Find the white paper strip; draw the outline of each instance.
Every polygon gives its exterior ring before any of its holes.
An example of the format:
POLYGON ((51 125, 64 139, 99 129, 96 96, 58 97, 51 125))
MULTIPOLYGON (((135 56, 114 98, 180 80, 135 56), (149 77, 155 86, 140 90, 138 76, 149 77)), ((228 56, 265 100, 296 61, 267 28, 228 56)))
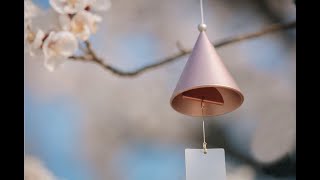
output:
POLYGON ((224 149, 207 149, 207 154, 203 154, 203 149, 186 149, 185 152, 186 174, 186 180, 226 180, 225 154, 224 149))

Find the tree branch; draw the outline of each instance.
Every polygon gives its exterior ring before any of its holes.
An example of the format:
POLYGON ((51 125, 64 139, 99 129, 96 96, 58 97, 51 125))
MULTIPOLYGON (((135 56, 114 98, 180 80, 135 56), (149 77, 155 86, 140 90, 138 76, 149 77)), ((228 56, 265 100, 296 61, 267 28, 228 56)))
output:
MULTIPOLYGON (((68 59, 79 61, 90 62, 95 63, 100 66, 116 75, 126 77, 132 77, 140 74, 146 71, 168 64, 177 60, 182 57, 191 53, 192 49, 184 49, 178 41, 177 45, 179 52, 158 61, 158 62, 144 66, 133 71, 124 71, 105 63, 102 59, 97 56, 92 47, 89 41, 85 41, 85 43, 87 54, 80 56, 72 56, 68 59)), ((296 27, 296 20, 288 23, 282 23, 274 24, 255 32, 241 35, 235 35, 217 42, 218 43, 212 43, 215 48, 219 48, 227 45, 246 40, 255 38, 271 33, 283 30, 291 29, 296 27)))

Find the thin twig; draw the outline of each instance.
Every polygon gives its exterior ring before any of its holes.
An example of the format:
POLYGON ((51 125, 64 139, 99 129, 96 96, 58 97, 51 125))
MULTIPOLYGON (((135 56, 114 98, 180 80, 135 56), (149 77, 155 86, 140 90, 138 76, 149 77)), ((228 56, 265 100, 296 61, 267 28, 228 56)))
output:
MULTIPOLYGON (((135 76, 144 72, 161 66, 175 61, 182 57, 191 53, 192 49, 184 49, 178 41, 177 45, 179 52, 167 57, 162 59, 155 63, 144 66, 133 71, 123 71, 105 63, 102 59, 97 56, 92 47, 89 41, 84 41, 87 49, 87 54, 83 56, 72 56, 68 59, 89 62, 93 62, 101 66, 106 70, 110 71, 114 74, 119 76, 130 77, 135 76)), ((283 30, 291 29, 296 27, 296 21, 292 21, 294 22, 274 24, 255 32, 241 35, 235 35, 217 42, 218 43, 212 43, 215 48, 219 48, 224 46, 245 40, 255 38, 271 33, 283 30)))

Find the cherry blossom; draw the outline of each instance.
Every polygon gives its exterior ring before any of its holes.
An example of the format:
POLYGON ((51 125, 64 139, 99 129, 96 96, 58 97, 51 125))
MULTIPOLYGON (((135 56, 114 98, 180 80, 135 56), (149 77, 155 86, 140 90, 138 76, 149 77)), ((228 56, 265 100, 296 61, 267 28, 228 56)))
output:
POLYGON ((36 16, 40 13, 40 9, 30 0, 25 0, 24 3, 24 19, 27 20, 28 20, 36 16))
POLYGON ((34 157, 30 156, 26 156, 24 162, 24 179, 27 180, 57 180, 57 179, 53 174, 52 172, 48 170, 42 162, 38 159, 34 157))
POLYGON ((38 55, 44 55, 44 66, 50 71, 54 70, 71 56, 78 50, 78 41, 85 41, 89 39, 92 34, 96 33, 98 23, 102 21, 101 17, 95 14, 91 11, 103 11, 108 10, 111 6, 110 0, 49 0, 49 2, 54 11, 51 12, 58 14, 60 27, 51 27, 44 31, 45 28, 39 29, 35 31, 34 27, 32 26, 33 20, 41 11, 36 5, 32 3, 32 0, 25 0, 25 10, 24 8, 25 24, 24 31, 25 49, 31 56, 38 55))
POLYGON ((76 38, 71 32, 65 31, 61 31, 57 32, 51 31, 48 36, 44 41, 42 46, 42 50, 44 55, 44 64, 46 68, 50 71, 53 71, 60 65, 64 62, 66 58, 74 54, 74 53, 78 48, 78 43, 76 38))
POLYGON ((78 38, 82 40, 87 40, 90 36, 91 34, 96 33, 97 29, 97 23, 102 21, 101 17, 91 13, 87 11, 80 11, 71 18, 69 16, 65 15, 61 15, 60 18, 60 23, 63 30, 66 30, 71 32, 78 38))
POLYGON ((78 12, 79 11, 83 10, 88 6, 89 2, 89 0, 49 0, 49 2, 53 9, 57 12, 61 14, 74 14, 78 12))
POLYGON ((44 39, 46 35, 45 34, 40 28, 37 32, 38 33, 31 32, 33 31, 28 31, 27 38, 26 36, 28 43, 28 48, 30 56, 38 55, 41 54, 41 47, 43 43, 43 39, 44 39))

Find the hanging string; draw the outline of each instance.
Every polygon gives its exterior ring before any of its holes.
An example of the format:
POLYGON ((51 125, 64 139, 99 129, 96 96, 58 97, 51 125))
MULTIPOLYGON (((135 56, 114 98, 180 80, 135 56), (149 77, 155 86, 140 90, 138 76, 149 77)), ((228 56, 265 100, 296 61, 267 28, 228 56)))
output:
POLYGON ((200 0, 200 4, 201 16, 201 23, 204 24, 204 20, 203 9, 203 0, 200 0))
POLYGON ((207 146, 206 139, 205 131, 205 127, 204 120, 205 122, 204 115, 204 111, 203 113, 204 109, 204 105, 203 100, 205 98, 202 98, 201 104, 202 118, 202 123, 203 137, 203 146, 204 154, 208 153, 207 152, 207 149, 206 144, 207 146))
POLYGON ((204 20, 203 5, 203 0, 200 0, 200 8, 201 12, 200 10, 201 14, 201 22, 198 26, 198 30, 201 32, 206 31, 207 27, 205 23, 204 25, 204 20))

